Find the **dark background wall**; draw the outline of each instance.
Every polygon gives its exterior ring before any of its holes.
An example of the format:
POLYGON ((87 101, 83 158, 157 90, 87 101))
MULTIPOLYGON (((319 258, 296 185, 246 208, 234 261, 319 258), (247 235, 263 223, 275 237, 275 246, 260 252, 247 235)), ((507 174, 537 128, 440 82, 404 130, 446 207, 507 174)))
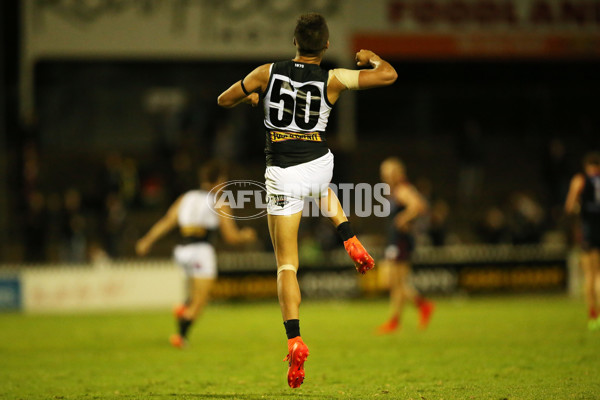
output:
MULTIPOLYGON (((1 2, 2 25, 1 52, 0 152, 2 156, 0 208, 3 260, 27 260, 28 237, 48 248, 43 257, 59 260, 59 249, 66 237, 73 238, 73 221, 84 221, 85 249, 92 243, 109 247, 108 241, 121 243, 115 257, 131 256, 134 241, 165 209, 178 194, 197 185, 195 168, 208 158, 219 158, 233 165, 233 177, 260 180, 264 172, 262 110, 243 107, 225 111, 216 106, 216 95, 252 69, 260 62, 192 60, 39 58, 34 66, 35 112, 25 116, 18 113, 20 66, 20 2, 1 2), (74 220, 65 217, 63 208, 67 191, 76 191, 82 203, 74 220), (115 204, 112 194, 115 190, 126 197, 115 204), (109 214, 116 225, 106 226, 109 214)), ((486 242, 480 228, 491 208, 501 210, 508 221, 518 204, 535 205, 543 217, 532 240, 541 242, 544 231, 566 231, 560 208, 570 176, 577 171, 584 152, 599 149, 600 59, 590 58, 551 59, 531 58, 499 59, 451 58, 431 60, 390 60, 400 75, 393 87, 356 93, 356 113, 342 118, 354 118, 358 129, 358 144, 353 151, 339 144, 340 113, 333 109, 328 140, 336 156, 335 182, 379 182, 378 165, 388 155, 400 156, 407 164, 409 175, 432 203, 446 205, 444 228, 448 242, 486 242)), ((383 223, 374 217, 355 220, 360 230, 377 236, 383 223)), ((309 232, 320 226, 314 221, 306 224, 309 232)), ((168 256, 170 242, 159 251, 168 256)), ((263 222, 254 223, 267 236, 263 222)))

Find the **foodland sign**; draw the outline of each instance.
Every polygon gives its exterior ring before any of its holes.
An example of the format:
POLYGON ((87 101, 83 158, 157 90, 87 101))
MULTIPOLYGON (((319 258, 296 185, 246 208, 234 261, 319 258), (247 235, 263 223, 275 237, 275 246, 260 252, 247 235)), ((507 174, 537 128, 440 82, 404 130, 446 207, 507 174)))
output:
POLYGON ((454 29, 459 28, 474 27, 486 29, 493 29, 498 27, 536 29, 568 29, 576 31, 598 31, 600 27, 600 2, 591 0, 436 0, 389 0, 387 7, 387 18, 390 25, 394 27, 410 27, 422 29, 429 29, 447 26, 454 29))

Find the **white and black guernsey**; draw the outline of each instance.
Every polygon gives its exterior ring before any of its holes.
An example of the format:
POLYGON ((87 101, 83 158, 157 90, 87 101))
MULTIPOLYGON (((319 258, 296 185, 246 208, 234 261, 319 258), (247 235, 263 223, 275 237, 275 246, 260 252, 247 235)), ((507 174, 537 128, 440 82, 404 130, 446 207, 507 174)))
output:
POLYGON ((214 208, 215 200, 214 194, 203 190, 192 190, 185 193, 180 201, 178 212, 178 223, 180 230, 180 244, 190 244, 206 242, 213 244, 215 240, 217 229, 219 226, 219 217, 214 208))
POLYGON ((265 150, 267 166, 289 167, 314 160, 326 154, 329 150, 326 143, 325 133, 330 112, 332 107, 327 98, 327 84, 329 72, 316 64, 301 63, 289 60, 271 64, 269 83, 266 91, 263 96, 264 120, 266 131, 266 146, 265 150))

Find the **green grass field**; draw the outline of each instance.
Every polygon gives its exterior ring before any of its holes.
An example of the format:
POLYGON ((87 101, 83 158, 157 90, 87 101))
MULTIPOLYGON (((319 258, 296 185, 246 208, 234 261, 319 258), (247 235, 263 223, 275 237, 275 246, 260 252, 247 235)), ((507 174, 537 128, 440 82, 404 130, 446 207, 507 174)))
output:
POLYGON ((287 366, 282 360, 286 352, 286 341, 276 301, 262 303, 216 304, 210 306, 191 334, 191 346, 182 351, 169 347, 167 339, 175 326, 169 312, 118 313, 83 315, 0 315, 0 399, 361 399, 600 399, 600 331, 587 332, 583 303, 560 297, 503 297, 440 300, 430 328, 424 332, 416 330, 416 314, 408 311, 402 332, 392 336, 378 337, 373 334, 374 328, 385 319, 387 307, 385 301, 327 302, 305 301, 302 307, 302 334, 312 353, 306 364, 307 379, 300 389, 288 389, 285 377, 287 366))

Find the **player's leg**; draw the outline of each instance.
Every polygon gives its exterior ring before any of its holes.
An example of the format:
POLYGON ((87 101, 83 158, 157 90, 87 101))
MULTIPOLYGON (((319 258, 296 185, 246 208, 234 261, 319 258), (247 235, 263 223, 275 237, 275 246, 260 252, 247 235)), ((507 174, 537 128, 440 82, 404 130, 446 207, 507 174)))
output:
POLYGON ((187 299, 185 304, 176 308, 175 313, 177 324, 177 333, 171 336, 170 341, 173 346, 181 348, 186 344, 189 331, 194 322, 202 312, 209 298, 213 284, 217 276, 216 255, 214 248, 209 243, 199 243, 185 246, 178 246, 175 250, 175 258, 178 263, 183 269, 187 277, 188 288, 187 289, 187 299))
POLYGON ((588 307, 590 321, 596 319, 598 315, 598 311, 596 307, 595 278, 596 273, 594 263, 593 264, 594 259, 593 252, 588 250, 581 253, 580 261, 584 276, 584 292, 586 303, 588 307))
POLYGON ((308 347, 304 344, 300 335, 299 318, 299 308, 301 301, 301 293, 297 279, 298 259, 298 242, 297 237, 300 220, 302 215, 301 211, 290 215, 268 215, 269 230, 273 244, 277 263, 277 288, 279 303, 288 341, 288 353, 285 360, 289 362, 288 375, 288 385, 293 388, 299 387, 303 382, 305 376, 304 363, 309 354, 308 347))
POLYGON ((201 315, 208 300, 215 280, 212 278, 193 278, 191 284, 191 291, 190 300, 183 315, 183 317, 193 320, 197 319, 199 315, 201 315))
POLYGON ((349 255, 355 263, 356 270, 363 274, 374 267, 374 261, 363 246, 354 233, 340 203, 338 198, 331 188, 327 188, 327 195, 321 197, 318 204, 323 215, 327 216, 335 227, 344 242, 344 246, 349 255))
POLYGON ((402 300, 402 302, 398 309, 401 314, 402 308, 406 301, 411 302, 417 306, 420 304, 423 298, 415 289, 410 282, 411 266, 408 260, 404 260, 396 262, 396 282, 398 295, 402 300))
POLYGON ((594 282, 595 302, 596 310, 600 311, 600 248, 593 248, 593 255, 590 261, 592 265, 592 268, 595 272, 595 277, 594 282))
POLYGON ((389 269, 389 300, 390 316, 387 322, 386 322, 378 328, 378 333, 383 334, 391 333, 397 330, 400 325, 402 311, 403 311, 405 299, 403 291, 403 281, 401 276, 402 272, 400 268, 401 263, 397 261, 389 261, 390 264, 389 269))
POLYGON ((426 298, 416 290, 412 284, 410 279, 412 271, 411 265, 407 262, 402 264, 401 270, 403 270, 402 277, 402 287, 403 297, 408 301, 412 302, 419 311, 419 319, 418 324, 420 329, 425 329, 428 325, 435 308, 434 303, 426 298))
POLYGON ((398 262, 399 280, 398 285, 399 285, 402 297, 405 301, 409 301, 417 305, 419 301, 421 296, 419 294, 414 288, 410 282, 411 266, 408 261, 398 262))
POLYGON ((274 248, 278 271, 277 272, 277 285, 278 295, 282 316, 284 321, 291 319, 298 319, 299 315, 299 307, 301 300, 301 295, 297 279, 296 272, 298 268, 298 242, 297 238, 299 225, 302 213, 300 212, 290 215, 268 215, 268 219, 269 229, 274 248))
POLYGON ((336 194, 332 189, 328 187, 327 190, 326 195, 320 198, 318 204, 321 211, 324 216, 328 217, 331 223, 336 227, 343 223, 348 221, 347 217, 336 194))
POLYGON ((392 262, 391 267, 389 272, 390 286, 390 319, 399 322, 401 313, 403 309, 404 302, 403 287, 400 268, 401 263, 397 262, 392 262))
POLYGON ((186 308, 190 303, 191 299, 192 287, 192 280, 191 274, 187 271, 185 267, 183 267, 185 274, 186 272, 185 285, 185 293, 186 291, 185 300, 183 303, 176 306, 173 311, 176 318, 181 318, 185 312, 186 308))
POLYGON ((600 329, 600 325, 599 314, 600 310, 599 297, 599 288, 598 283, 600 280, 600 249, 593 248, 586 253, 587 259, 587 269, 588 271, 585 284, 586 286, 586 293, 589 309, 589 319, 590 317, 589 325, 590 329, 600 329))
POLYGON ((170 341, 173 346, 181 348, 185 346, 187 340, 187 336, 191 327, 196 319, 201 315, 208 301, 215 279, 213 278, 203 278, 191 277, 190 282, 189 297, 184 307, 176 310, 178 333, 171 336, 170 341))
POLYGON ((174 251, 174 257, 178 265, 184 272, 186 279, 186 299, 185 303, 177 306, 174 310, 175 319, 177 332, 170 336, 169 340, 172 346, 179 348, 183 348, 186 344, 186 335, 193 322, 192 320, 185 319, 184 316, 187 307, 191 299, 192 291, 192 285, 194 269, 193 261, 194 257, 194 252, 188 244, 184 246, 177 246, 174 251))
POLYGON ((399 238, 399 243, 398 245, 400 250, 399 257, 404 261, 401 266, 403 273, 401 274, 402 278, 403 294, 406 299, 414 304, 418 308, 419 314, 419 320, 418 324, 421 329, 426 328, 434 311, 434 303, 428 300, 417 291, 412 284, 411 280, 412 268, 410 260, 415 247, 414 238, 411 234, 401 234, 399 238))

